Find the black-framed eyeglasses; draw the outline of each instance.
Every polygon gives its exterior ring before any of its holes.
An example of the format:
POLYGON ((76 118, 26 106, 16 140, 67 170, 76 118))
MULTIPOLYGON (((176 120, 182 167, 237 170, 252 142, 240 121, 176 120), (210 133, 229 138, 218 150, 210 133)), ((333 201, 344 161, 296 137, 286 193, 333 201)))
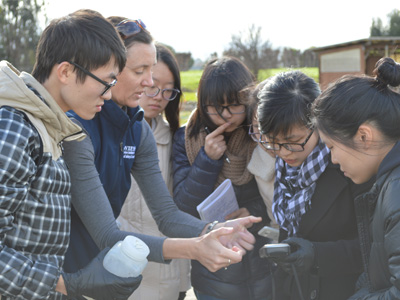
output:
POLYGON ((255 125, 251 124, 249 125, 249 129, 248 133, 253 140, 253 141, 258 142, 260 142, 261 138, 261 133, 259 132, 255 132, 254 130, 254 126, 255 125))
POLYGON ((310 133, 307 137, 305 141, 302 143, 272 143, 267 141, 263 141, 260 137, 259 143, 267 150, 278 151, 283 147, 289 151, 294 152, 300 152, 304 151, 304 147, 314 132, 313 128, 310 133))
POLYGON ((209 115, 222 115, 224 109, 227 109, 230 114, 241 114, 245 113, 246 109, 245 105, 241 104, 232 104, 224 106, 222 105, 218 106, 212 105, 206 105, 204 106, 205 112, 209 115))
POLYGON ((115 79, 110 83, 108 83, 99 78, 95 75, 81 66, 71 61, 69 61, 67 62, 73 65, 77 68, 79 69, 87 75, 91 77, 97 81, 103 84, 105 87, 104 91, 101 93, 101 97, 111 89, 111 87, 115 86, 117 82, 117 79, 115 79))
POLYGON ((178 95, 180 92, 180 90, 172 88, 161 89, 155 86, 151 86, 153 87, 147 87, 145 88, 145 92, 146 96, 151 97, 156 97, 160 92, 161 91, 162 98, 165 100, 170 101, 174 100, 178 95))
POLYGON ((117 24, 116 27, 121 36, 124 40, 139 33, 141 31, 145 29, 146 29, 146 25, 139 19, 135 20, 132 20, 126 19, 117 24))

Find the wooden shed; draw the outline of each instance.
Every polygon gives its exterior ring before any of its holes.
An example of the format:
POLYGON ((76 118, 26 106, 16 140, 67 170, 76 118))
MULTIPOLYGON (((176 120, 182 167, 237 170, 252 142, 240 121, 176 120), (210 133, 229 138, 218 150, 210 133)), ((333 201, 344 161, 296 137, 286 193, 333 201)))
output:
POLYGON ((318 55, 319 63, 319 81, 321 89, 323 90, 331 83, 345 74, 364 74, 371 75, 375 65, 378 60, 383 57, 390 56, 398 62, 400 62, 400 36, 393 37, 384 37, 374 37, 338 44, 322 47, 312 49, 318 55))

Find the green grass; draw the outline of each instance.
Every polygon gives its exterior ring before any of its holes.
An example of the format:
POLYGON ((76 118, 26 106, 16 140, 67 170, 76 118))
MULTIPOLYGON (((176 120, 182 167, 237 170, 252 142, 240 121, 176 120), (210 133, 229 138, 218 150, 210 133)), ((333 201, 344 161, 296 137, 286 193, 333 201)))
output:
POLYGON ((197 89, 201 75, 202 75, 202 70, 192 70, 188 71, 185 71, 181 72, 182 88, 183 92, 189 91, 193 92, 197 91, 197 89))
MULTIPOLYGON (((202 70, 192 70, 186 71, 181 72, 182 88, 185 98, 184 96, 185 101, 197 101, 196 93, 200 78, 202 74, 202 70)), ((319 82, 319 77, 318 68, 300 68, 296 69, 280 68, 273 69, 268 69, 260 70, 258 78, 259 83, 265 79, 275 75, 279 73, 291 70, 299 70, 312 78, 317 82, 319 82)))
POLYGON ((183 93, 184 101, 191 101, 196 102, 197 100, 197 92, 193 92, 189 91, 185 92, 185 90, 183 93))
MULTIPOLYGON (((197 88, 202 74, 202 70, 192 70, 188 71, 181 71, 182 91, 184 96, 183 101, 186 102, 197 102, 197 88)), ((312 78, 317 82, 319 82, 319 75, 318 68, 299 68, 295 69, 281 68, 277 68, 275 69, 268 69, 260 70, 258 80, 260 82, 270 77, 282 72, 293 70, 299 70, 312 78)), ((184 124, 191 112, 183 110, 180 112, 181 120, 181 124, 184 124)))
POLYGON ((260 70, 259 73, 258 78, 259 82, 263 81, 263 80, 275 75, 279 73, 294 70, 299 70, 308 76, 312 78, 317 82, 319 82, 319 73, 318 68, 314 67, 316 68, 292 68, 294 69, 286 68, 282 68, 268 69, 260 70))
POLYGON ((185 124, 187 122, 188 118, 190 115, 191 111, 183 110, 181 111, 180 112, 180 122, 181 126, 185 124))

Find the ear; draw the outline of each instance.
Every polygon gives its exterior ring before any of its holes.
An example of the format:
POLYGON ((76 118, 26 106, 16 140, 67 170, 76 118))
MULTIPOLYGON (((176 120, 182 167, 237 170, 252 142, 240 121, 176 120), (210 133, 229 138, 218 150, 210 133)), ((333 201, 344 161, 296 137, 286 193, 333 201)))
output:
POLYGON ((361 145, 362 148, 367 149, 370 147, 373 140, 374 131, 370 124, 362 123, 364 124, 360 125, 355 136, 355 142, 360 145, 361 145))
POLYGON ((74 72, 73 71, 73 66, 67 62, 64 61, 57 66, 56 67, 56 73, 59 80, 61 82, 65 84, 67 84, 69 80, 73 77, 74 72))

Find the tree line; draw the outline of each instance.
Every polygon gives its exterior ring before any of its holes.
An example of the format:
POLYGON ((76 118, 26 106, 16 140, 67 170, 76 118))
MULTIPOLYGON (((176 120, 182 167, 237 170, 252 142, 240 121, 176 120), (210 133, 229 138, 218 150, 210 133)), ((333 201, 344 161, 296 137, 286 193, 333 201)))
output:
MULTIPOLYGON (((39 39, 41 31, 39 20, 40 13, 45 16, 45 0, 1 0, 0 9, 0 59, 4 59, 9 61, 15 65, 18 69, 30 72, 33 67, 35 59, 35 49, 39 39)), ((261 37, 261 27, 257 27, 253 24, 247 31, 236 35, 232 35, 231 41, 222 55, 229 55, 234 56, 242 60, 252 71, 257 77, 259 70, 282 67, 293 67, 297 68, 306 67, 318 67, 318 59, 312 48, 307 49, 304 51, 288 47, 274 49, 269 41, 263 41, 261 37)), ((400 11, 395 9, 388 14, 388 24, 385 26, 380 18, 373 19, 370 29, 370 36, 400 36, 400 11)), ((176 53, 172 47, 168 47, 174 52, 180 65, 181 70, 185 71, 191 68, 195 62, 190 53, 176 53)), ((213 53, 210 58, 216 57, 218 53, 213 53)))

